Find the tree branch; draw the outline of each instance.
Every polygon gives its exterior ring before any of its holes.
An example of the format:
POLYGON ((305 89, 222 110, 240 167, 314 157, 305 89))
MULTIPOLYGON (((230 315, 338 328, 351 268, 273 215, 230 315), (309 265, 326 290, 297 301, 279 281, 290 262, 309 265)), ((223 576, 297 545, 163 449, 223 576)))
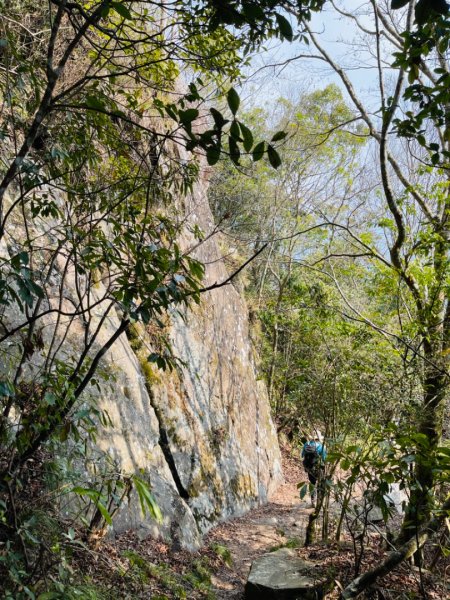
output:
POLYGON ((223 281, 219 283, 214 283, 209 286, 202 288, 197 292, 192 292, 190 295, 194 293, 202 293, 216 289, 220 288, 230 283, 242 270, 260 254, 262 253, 269 244, 266 243, 255 253, 227 278, 223 281))
MULTIPOLYGON (((354 88, 350 80, 345 72, 331 57, 320 44, 308 25, 305 22, 305 27, 312 41, 316 48, 322 55, 321 59, 328 63, 340 78, 345 87, 350 98, 358 110, 362 118, 368 126, 370 134, 379 144, 381 141, 381 137, 363 104, 358 97, 354 88)), ((408 180, 403 173, 398 163, 386 148, 386 156, 396 175, 402 184, 414 198, 429 221, 435 224, 437 218, 423 196, 419 192, 408 180)))

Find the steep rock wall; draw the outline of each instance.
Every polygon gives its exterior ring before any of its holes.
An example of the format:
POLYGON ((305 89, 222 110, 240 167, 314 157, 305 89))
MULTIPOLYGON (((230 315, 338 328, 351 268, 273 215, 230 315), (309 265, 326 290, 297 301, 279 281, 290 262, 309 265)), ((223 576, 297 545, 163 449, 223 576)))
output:
MULTIPOLYGON (((201 543, 201 536, 216 522, 240 514, 265 501, 270 493, 282 480, 279 450, 264 383, 257 380, 248 330, 247 307, 234 286, 230 283, 202 295, 200 305, 193 304, 181 314, 174 310, 168 317, 168 330, 173 350, 183 366, 170 373, 161 371, 146 361, 154 340, 149 332, 145 332, 146 352, 136 352, 132 341, 123 333, 102 360, 97 385, 86 388, 85 397, 90 395, 93 404, 108 412, 112 427, 100 428, 97 437, 98 448, 110 456, 117 470, 125 474, 138 473, 149 483, 163 514, 161 525, 142 513, 137 496, 133 492, 114 518, 114 531, 135 529, 143 536, 152 535, 193 549, 201 543)), ((216 235, 208 236, 215 228, 207 201, 206 180, 204 175, 179 210, 180 218, 202 229, 207 239, 195 249, 195 254, 206 266, 204 287, 225 281, 229 275, 220 256, 216 235)), ((70 312, 79 293, 62 255, 49 283, 47 307, 61 302, 59 310, 70 312), (64 294, 58 292, 63 272, 65 279, 64 294)), ((80 353, 80 342, 84 335, 83 320, 74 318, 58 338, 58 360, 72 362, 80 353)), ((8 258, 20 250, 25 233, 21 220, 13 216, 15 227, 15 238, 0 244, 0 256, 8 258)), ((119 316, 113 309, 104 322, 95 344, 100 348, 119 327, 119 316)), ((55 314, 48 314, 38 323, 43 347, 50 348, 56 319, 55 314)), ((21 379, 31 382, 45 360, 45 353, 33 350, 34 354, 22 371, 21 379)), ((41 223, 35 220, 31 223, 36 236, 45 238, 52 224, 48 219, 41 223)), ((23 321, 23 315, 12 313, 3 316, 3 325, 13 329, 23 321)), ((187 249, 196 243, 188 228, 181 244, 187 249)), ((61 207, 67 201, 62 193, 52 192, 55 200, 61 207)), ((101 298, 104 290, 100 281, 91 292, 101 298)), ((0 369, 7 374, 8 364, 15 361, 9 354, 0 369)), ((101 320, 93 310, 93 325, 101 320)))
MULTIPOLYGON (((170 317, 170 337, 174 353, 185 364, 177 372, 167 373, 139 363, 124 335, 106 358, 107 365, 114 370, 114 393, 102 399, 102 404, 112 418, 115 428, 102 431, 98 442, 100 447, 114 457, 124 471, 134 471, 142 469, 163 512, 165 522, 159 527, 154 521, 143 518, 135 500, 123 508, 114 522, 117 531, 133 527, 144 534, 159 535, 193 549, 200 543, 201 535, 215 523, 226 518, 241 514, 259 503, 264 503, 270 493, 282 480, 279 450, 264 383, 257 381, 248 331, 247 309, 245 303, 231 283, 202 295, 201 303, 190 307, 181 316, 174 312, 170 317)), ((206 265, 205 286, 224 281, 228 276, 219 252, 216 239, 214 235, 196 249, 196 255, 206 265)), ((199 183, 183 208, 191 224, 198 224, 207 235, 213 229, 212 217, 207 204, 205 183, 199 183)), ((187 247, 192 240, 187 238, 184 242, 187 247)))

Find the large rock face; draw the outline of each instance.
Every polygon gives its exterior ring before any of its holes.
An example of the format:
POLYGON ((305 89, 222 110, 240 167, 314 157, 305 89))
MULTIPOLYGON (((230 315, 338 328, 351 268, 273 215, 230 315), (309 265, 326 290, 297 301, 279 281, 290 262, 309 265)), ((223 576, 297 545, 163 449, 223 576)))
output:
MULTIPOLYGON (((200 304, 169 315, 167 329, 174 353, 180 360, 180 367, 170 373, 161 371, 146 361, 157 341, 157 333, 143 330, 133 338, 123 333, 101 361, 97 385, 87 386, 83 399, 107 411, 113 425, 99 430, 96 442, 99 449, 111 459, 115 472, 126 474, 139 473, 149 484, 163 514, 162 525, 142 514, 137 495, 132 493, 115 516, 114 527, 116 531, 132 528, 145 535, 161 536, 191 549, 198 546, 205 531, 218 521, 237 515, 266 500, 271 491, 282 479, 279 450, 264 384, 257 381, 249 338, 246 304, 231 283, 202 295, 200 304)), ((196 246, 195 254, 206 266, 205 286, 225 281, 229 275, 224 267, 213 231, 215 226, 208 206, 205 177, 179 209, 179 216, 191 226, 198 225, 208 240, 200 244, 190 235, 188 226, 181 244, 186 250, 196 246)), ((57 361, 70 364, 77 360, 85 334, 84 323, 80 318, 69 319, 62 333, 51 339, 58 326, 53 312, 45 312, 38 325, 43 352, 33 349, 31 358, 20 374, 25 381, 33 381, 45 359, 46 348, 57 348, 57 361)), ((74 269, 60 255, 57 259, 52 277, 48 281, 48 307, 60 302, 58 309, 70 313, 80 292, 75 283, 74 269)), ((21 217, 12 215, 15 220, 15 240, 0 245, 0 257, 9 258, 21 249, 21 238, 26 239, 21 217)), ((101 348, 119 327, 119 315, 112 310, 104 321, 95 342, 101 348)), ((37 238, 50 239, 51 219, 43 221, 36 219, 29 222, 37 238)), ((12 330, 23 321, 23 315, 12 313, 3 317, 3 325, 12 330)), ((100 280, 90 292, 94 298, 105 294, 100 280)), ((100 322, 101 313, 89 312, 92 329, 100 322)), ((52 191, 57 205, 64 206, 67 200, 61 193, 52 191)))
MULTIPOLYGON (((114 384, 108 395, 102 396, 102 403, 112 419, 115 427, 102 431, 98 441, 99 446, 115 458, 120 468, 129 472, 142 469, 163 512, 164 522, 160 525, 142 515, 137 502, 133 500, 121 510, 115 521, 115 529, 119 531, 130 527, 141 530, 142 534, 161 535, 186 547, 196 547, 205 531, 218 521, 244 512, 256 504, 265 502, 270 492, 282 479, 279 450, 264 383, 257 381, 249 338, 246 304, 231 283, 202 295, 202 303, 186 310, 182 316, 176 313, 170 316, 170 337, 175 355, 183 361, 183 368, 169 374, 150 366, 142 357, 149 354, 147 348, 139 360, 124 335, 114 346, 104 364, 114 372, 114 384)), ((216 240, 213 236, 196 250, 197 255, 206 265, 205 286, 224 281, 228 274, 220 258, 216 240)), ((185 208, 191 222, 196 223, 208 234, 213 228, 212 217, 207 204, 205 186, 199 184, 185 208)), ((152 337, 148 334, 148 344, 152 345, 152 337)), ((187 246, 193 241, 187 239, 183 242, 187 246)))

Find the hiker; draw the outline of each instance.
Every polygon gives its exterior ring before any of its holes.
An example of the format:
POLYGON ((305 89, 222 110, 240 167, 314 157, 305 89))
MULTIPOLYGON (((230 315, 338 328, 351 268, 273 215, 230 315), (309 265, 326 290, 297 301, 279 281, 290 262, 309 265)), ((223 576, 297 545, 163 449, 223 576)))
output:
POLYGON ((323 464, 326 458, 326 451, 322 442, 322 435, 318 431, 312 439, 304 444, 301 455, 304 468, 308 476, 310 483, 314 486, 311 491, 311 503, 314 507, 317 494, 317 488, 316 484, 323 474, 324 466, 323 464))

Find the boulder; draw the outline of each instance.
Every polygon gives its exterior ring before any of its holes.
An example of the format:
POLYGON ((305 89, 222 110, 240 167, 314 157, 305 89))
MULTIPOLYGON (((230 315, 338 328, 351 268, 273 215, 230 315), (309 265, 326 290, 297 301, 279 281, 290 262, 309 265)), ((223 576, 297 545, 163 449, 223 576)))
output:
POLYGON ((274 552, 263 555, 254 561, 245 588, 245 600, 319 600, 325 597, 325 593, 331 589, 330 578, 323 574, 323 569, 313 563, 299 558, 293 550, 283 548, 274 552))

